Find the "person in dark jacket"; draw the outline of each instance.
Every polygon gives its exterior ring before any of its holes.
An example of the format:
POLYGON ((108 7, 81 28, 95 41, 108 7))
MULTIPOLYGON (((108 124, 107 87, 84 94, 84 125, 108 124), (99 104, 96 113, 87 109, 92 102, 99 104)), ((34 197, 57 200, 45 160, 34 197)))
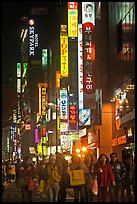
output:
POLYGON ((15 165, 15 173, 16 171, 15 183, 17 186, 17 181, 19 177, 19 170, 21 162, 21 160, 19 159, 17 159, 17 163, 15 165))
POLYGON ((132 160, 132 159, 131 155, 126 155, 125 157, 125 161, 123 161, 124 164, 126 169, 126 173, 124 181, 124 188, 126 191, 128 202, 131 202, 132 200, 132 192, 131 194, 132 190, 131 179, 130 173, 132 165, 131 166, 132 160))
POLYGON ((89 174, 88 172, 85 176, 85 188, 86 198, 86 202, 94 202, 94 195, 92 191, 91 190, 91 185, 93 184, 94 174, 94 169, 96 161, 94 157, 91 153, 87 153, 85 156, 84 161, 85 164, 89 170, 89 174))
POLYGON ((135 199, 135 156, 134 158, 134 162, 132 166, 131 165, 131 169, 129 175, 131 179, 131 184, 133 189, 134 197, 135 199))
POLYGON ((58 167, 60 175, 61 175, 60 187, 58 197, 58 201, 61 202, 66 202, 66 198, 67 194, 66 190, 68 183, 69 175, 67 171, 68 163, 65 159, 63 154, 61 153, 57 153, 56 156, 56 163, 58 167))
POLYGON ((115 186, 111 184, 110 189, 110 201, 113 202, 120 202, 122 201, 123 185, 123 180, 125 176, 126 172, 126 170, 124 164, 117 159, 117 154, 115 153, 111 153, 110 156, 110 164, 112 168, 114 175, 115 182, 115 186))
POLYGON ((28 185, 29 179, 34 179, 34 178, 36 175, 36 170, 34 166, 31 161, 31 159, 29 155, 28 155, 24 157, 23 161, 20 165, 18 174, 19 175, 17 183, 19 184, 16 186, 20 185, 21 180, 22 182, 21 188, 22 194, 22 202, 32 202, 33 196, 33 191, 29 191, 28 185))

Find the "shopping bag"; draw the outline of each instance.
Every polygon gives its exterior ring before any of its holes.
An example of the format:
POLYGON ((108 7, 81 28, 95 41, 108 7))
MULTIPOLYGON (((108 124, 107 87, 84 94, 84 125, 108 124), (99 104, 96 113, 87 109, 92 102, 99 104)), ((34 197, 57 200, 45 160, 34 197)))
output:
POLYGON ((85 184, 84 171, 82 170, 74 170, 70 171, 70 185, 75 186, 77 186, 85 184))
POLYGON ((37 191, 42 192, 40 193, 44 192, 45 188, 45 181, 43 180, 41 180, 39 185, 37 191))
POLYGON ((96 196, 98 193, 98 185, 97 180, 98 179, 94 178, 92 183, 91 184, 91 190, 96 196))
POLYGON ((35 181, 33 179, 29 179, 28 184, 28 190, 31 191, 35 190, 36 186, 35 181))

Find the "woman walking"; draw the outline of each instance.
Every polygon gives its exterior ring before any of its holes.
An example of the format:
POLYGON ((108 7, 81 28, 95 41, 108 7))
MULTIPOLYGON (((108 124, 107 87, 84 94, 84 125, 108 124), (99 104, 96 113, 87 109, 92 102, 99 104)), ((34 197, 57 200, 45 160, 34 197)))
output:
POLYGON ((95 167, 95 177, 97 178, 98 186, 98 202, 108 202, 109 200, 109 188, 112 182, 113 185, 115 185, 114 177, 114 173, 113 173, 111 165, 110 165, 108 157, 104 154, 101 154, 99 157, 95 167))
POLYGON ((91 202, 95 199, 93 199, 94 196, 91 190, 91 186, 93 182, 94 176, 94 175, 95 159, 93 155, 90 153, 89 153, 85 156, 84 161, 84 162, 87 167, 89 171, 89 173, 85 174, 85 188, 86 198, 86 202, 91 202))
POLYGON ((34 178, 36 175, 36 170, 33 164, 32 164, 30 156, 25 156, 22 163, 20 165, 18 175, 17 186, 21 188, 22 194, 22 202, 32 202, 33 192, 34 191, 30 191, 29 188, 28 184, 29 180, 34 178))
POLYGON ((59 184, 61 180, 61 176, 60 176, 58 167, 56 163, 55 164, 56 160, 56 155, 52 154, 49 157, 49 163, 46 169, 46 175, 47 177, 45 189, 47 191, 48 199, 49 197, 49 202, 56 202, 58 201, 59 185, 59 184))

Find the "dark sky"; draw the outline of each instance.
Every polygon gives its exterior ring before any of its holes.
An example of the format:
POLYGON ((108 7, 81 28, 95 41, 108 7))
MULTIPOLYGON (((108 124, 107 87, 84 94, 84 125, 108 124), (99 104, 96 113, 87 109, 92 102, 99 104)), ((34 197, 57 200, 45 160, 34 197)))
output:
POLYGON ((19 61, 20 57, 19 53, 20 49, 19 42, 20 29, 21 17, 25 15, 29 12, 30 7, 30 3, 24 2, 19 3, 15 2, 3 2, 2 5, 2 81, 7 83, 8 82, 15 82, 16 72, 16 63, 19 61))
MULTIPOLYGON (((22 21, 21 18, 24 16, 28 16, 32 7, 48 7, 48 10, 50 10, 49 14, 51 18, 46 17, 46 18, 48 22, 50 18, 50 21, 49 26, 48 27, 45 21, 44 27, 49 30, 50 36, 55 36, 55 32, 52 31, 52 28, 54 28, 53 23, 57 24, 57 19, 54 15, 53 16, 54 12, 51 12, 51 9, 58 5, 59 7, 61 2, 45 2, 47 1, 42 2, 36 1, 38 2, 32 1, 34 2, 4 2, 3 0, 2 5, 2 119, 4 124, 7 124, 8 119, 11 115, 12 114, 13 106, 15 109, 16 101, 16 69, 17 63, 21 61, 20 54, 20 37, 22 21)), ((48 40, 49 42, 49 38, 47 38, 48 40)))
POLYGON ((30 12, 30 8, 37 6, 51 7, 55 5, 55 2, 38 2, 32 1, 34 2, 2 2, 2 82, 5 83, 15 84, 16 82, 16 66, 17 62, 20 62, 20 41, 19 43, 20 35, 21 23, 21 19, 23 16, 27 16, 30 12))

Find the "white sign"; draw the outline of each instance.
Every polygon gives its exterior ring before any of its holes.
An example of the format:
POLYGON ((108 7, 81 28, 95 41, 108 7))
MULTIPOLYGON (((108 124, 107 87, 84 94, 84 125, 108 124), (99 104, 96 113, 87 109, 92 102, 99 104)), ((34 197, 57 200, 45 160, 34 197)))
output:
POLYGON ((35 33, 35 30, 34 26, 29 26, 29 56, 34 56, 35 54, 35 48, 38 47, 38 34, 35 33))
POLYGON ((94 2, 82 2, 82 24, 89 22, 93 24, 94 26, 95 24, 95 11, 94 13, 95 7, 94 9, 95 5, 94 7, 94 2))
POLYGON ((68 123, 66 122, 61 122, 60 125, 60 132, 64 132, 68 131, 68 123))
POLYGON ((82 31, 82 24, 78 24, 78 85, 79 101, 79 109, 83 109, 83 46, 82 31))
POLYGON ((68 118, 67 102, 67 90, 66 89, 62 89, 61 91, 60 89, 60 119, 67 120, 68 118))

